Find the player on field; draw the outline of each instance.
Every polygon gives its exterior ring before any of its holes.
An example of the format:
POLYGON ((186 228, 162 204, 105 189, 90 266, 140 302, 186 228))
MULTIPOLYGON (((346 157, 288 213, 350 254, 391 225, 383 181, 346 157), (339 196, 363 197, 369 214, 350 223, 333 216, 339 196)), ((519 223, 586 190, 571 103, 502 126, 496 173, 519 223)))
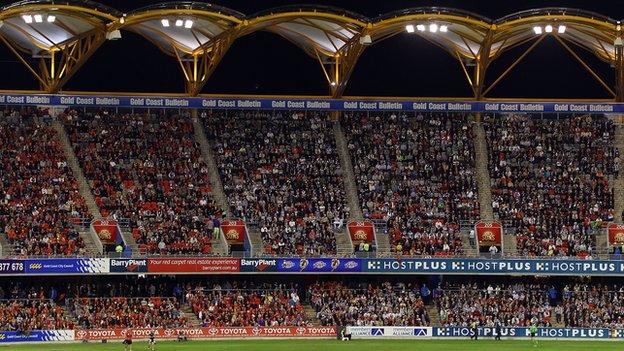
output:
POLYGON ((540 344, 539 343, 537 339, 537 327, 535 324, 531 324, 530 328, 529 329, 531 340, 533 344, 534 347, 536 347, 540 344))
POLYGON ((155 351, 155 333, 152 329, 149 334, 148 343, 148 349, 151 351, 155 351))
POLYGON ((132 341, 133 333, 131 329, 126 330, 126 334, 123 342, 124 346, 124 351, 132 351, 132 341))

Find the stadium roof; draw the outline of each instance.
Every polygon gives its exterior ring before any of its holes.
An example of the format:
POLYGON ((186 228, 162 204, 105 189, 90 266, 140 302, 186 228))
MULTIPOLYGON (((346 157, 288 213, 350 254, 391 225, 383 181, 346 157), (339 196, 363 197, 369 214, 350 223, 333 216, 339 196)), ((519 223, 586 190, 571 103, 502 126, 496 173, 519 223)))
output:
POLYGON ((197 2, 168 2, 141 8, 126 14, 91 1, 27 0, 0 8, 0 39, 5 42, 40 81, 43 89, 48 92, 58 91, 67 80, 106 39, 119 39, 122 29, 140 34, 165 53, 177 59, 183 72, 188 95, 197 95, 230 46, 237 38, 262 30, 274 33, 293 43, 318 60, 323 68, 332 97, 341 95, 354 66, 365 47, 404 32, 421 36, 457 58, 477 99, 481 99, 546 36, 552 36, 619 101, 624 100, 621 90, 623 71, 620 21, 588 11, 563 8, 545 8, 519 12, 494 20, 462 10, 438 7, 426 7, 406 9, 371 18, 339 8, 314 5, 300 5, 275 8, 248 15, 225 7, 197 2), (490 63, 507 50, 532 42, 531 46, 489 86, 485 87, 485 74, 490 63), (617 85, 614 90, 583 61, 573 48, 586 50, 615 67, 617 85), (39 69, 32 67, 21 55, 28 55, 41 59, 39 69))

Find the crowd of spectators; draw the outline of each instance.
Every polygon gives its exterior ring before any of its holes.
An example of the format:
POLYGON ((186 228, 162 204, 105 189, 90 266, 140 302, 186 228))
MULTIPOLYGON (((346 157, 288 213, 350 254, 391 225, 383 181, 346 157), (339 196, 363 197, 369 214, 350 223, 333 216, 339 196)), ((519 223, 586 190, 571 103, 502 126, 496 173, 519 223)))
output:
POLYGON ((601 115, 544 117, 524 114, 520 115, 499 115, 486 117, 484 121, 489 147, 489 171, 492 182, 492 198, 495 215, 516 229, 518 254, 524 256, 588 256, 595 250, 595 236, 605 222, 611 221, 614 203, 610 182, 617 176, 619 169, 619 154, 614 145, 614 126, 609 118, 601 115))
POLYGON ((73 329, 74 325, 73 321, 65 316, 63 308, 50 300, 0 300, 0 331, 17 331, 25 333, 31 330, 73 329))
POLYGON ((309 287, 310 304, 316 311, 316 316, 322 325, 331 325, 372 326, 376 325, 397 326, 425 326, 430 324, 430 319, 425 306, 425 299, 431 297, 427 287, 411 284, 386 282, 381 284, 360 284, 356 286, 349 286, 340 282, 324 282, 314 284, 309 287))
POLYGON ((139 245, 140 250, 152 254, 210 254, 214 229, 219 226, 222 213, 215 205, 212 198, 208 167, 202 159, 200 148, 194 140, 193 124, 189 118, 178 115, 148 115, 110 114, 106 112, 80 114, 71 110, 60 116, 64 121, 76 153, 86 177, 90 182, 96 202, 104 216, 120 219, 129 219, 133 235, 139 245))
POLYGON ((290 111, 254 112, 237 111, 229 114, 216 113, 203 116, 207 133, 213 144, 216 161, 233 216, 244 219, 248 224, 259 229, 265 246, 265 253, 281 255, 293 254, 309 256, 322 256, 336 253, 335 235, 332 223, 339 222, 349 217, 349 210, 346 204, 342 175, 331 124, 327 115, 313 112, 302 113, 290 111))
POLYGON ((465 114, 423 114, 391 113, 372 116, 357 113, 344 115, 341 122, 345 129, 357 184, 359 188, 359 198, 365 217, 387 222, 393 253, 410 255, 450 255, 462 253, 462 244, 459 234, 460 220, 475 221, 480 214, 474 173, 474 151, 471 125, 465 114))
POLYGON ((48 256, 53 255, 78 255, 86 253, 85 246, 75 226, 79 219, 88 216, 84 200, 80 194, 77 183, 67 162, 55 130, 40 117, 45 111, 33 110, 28 113, 8 110, 0 120, 0 233, 4 233, 13 249, 11 254, 48 256))
POLYGON ((235 287, 216 284, 212 289, 194 289, 187 292, 185 299, 199 319, 202 326, 207 327, 254 326, 304 326, 309 324, 298 293, 297 285, 286 288, 276 285, 252 289, 239 289, 235 287))
POLYGON ((180 309, 180 302, 174 298, 153 297, 137 298, 115 297, 113 298, 80 298, 71 300, 68 307, 72 311, 78 326, 82 328, 133 328, 142 327, 151 328, 160 327, 169 328, 190 326, 191 324, 180 309))
POLYGON ((556 316, 566 327, 588 327, 601 328, 620 329, 624 328, 624 286, 620 285, 614 285, 598 284, 594 285, 580 284, 573 284, 564 286, 562 293, 562 303, 560 309, 560 313, 556 316))
POLYGON ((485 288, 480 288, 475 284, 463 284, 452 289, 435 292, 435 302, 438 309, 440 324, 444 326, 469 326, 476 321, 479 325, 493 327, 498 322, 505 326, 527 326, 531 325, 546 326, 551 326, 553 311, 547 292, 541 285, 520 284, 508 285, 489 285, 485 288))

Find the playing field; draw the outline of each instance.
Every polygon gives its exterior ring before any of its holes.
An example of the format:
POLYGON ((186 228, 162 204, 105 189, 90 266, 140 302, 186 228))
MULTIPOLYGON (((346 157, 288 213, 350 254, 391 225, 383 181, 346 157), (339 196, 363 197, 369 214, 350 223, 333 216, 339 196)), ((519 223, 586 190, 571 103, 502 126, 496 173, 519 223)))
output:
MULTIPOLYGON (((349 342, 344 342, 332 340, 247 340, 245 341, 190 341, 185 343, 171 342, 161 342, 156 345, 156 351, 230 351, 234 350, 255 351, 349 351, 353 350, 362 351, 464 351, 477 350, 481 351, 538 350, 568 351, 583 350, 599 351, 604 350, 623 350, 624 342, 556 341, 540 341, 539 347, 533 347, 529 340, 500 341, 486 340, 473 341, 469 340, 422 340, 418 341, 408 340, 389 340, 385 341, 373 340, 356 340, 349 342)), ((116 351, 123 350, 123 345, 119 342, 111 342, 107 344, 96 343, 82 344, 66 344, 46 345, 42 344, 32 345, 1 345, 0 350, 33 351, 116 351)), ((133 351, 147 351, 147 344, 143 342, 136 342, 133 346, 133 351)))

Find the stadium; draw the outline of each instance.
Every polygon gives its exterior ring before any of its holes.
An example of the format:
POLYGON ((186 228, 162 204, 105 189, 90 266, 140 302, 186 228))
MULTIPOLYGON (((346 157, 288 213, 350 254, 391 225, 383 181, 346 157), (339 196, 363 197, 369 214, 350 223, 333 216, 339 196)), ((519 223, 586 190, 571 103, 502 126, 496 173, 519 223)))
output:
POLYGON ((0 350, 152 350, 365 350, 617 350, 624 339, 624 222, 624 178, 619 173, 624 145, 624 43, 618 8, 605 3, 558 7, 442 2, 422 6, 330 1, 315 5, 275 1, 220 5, 204 2, 25 0, 0 2, 0 350))

